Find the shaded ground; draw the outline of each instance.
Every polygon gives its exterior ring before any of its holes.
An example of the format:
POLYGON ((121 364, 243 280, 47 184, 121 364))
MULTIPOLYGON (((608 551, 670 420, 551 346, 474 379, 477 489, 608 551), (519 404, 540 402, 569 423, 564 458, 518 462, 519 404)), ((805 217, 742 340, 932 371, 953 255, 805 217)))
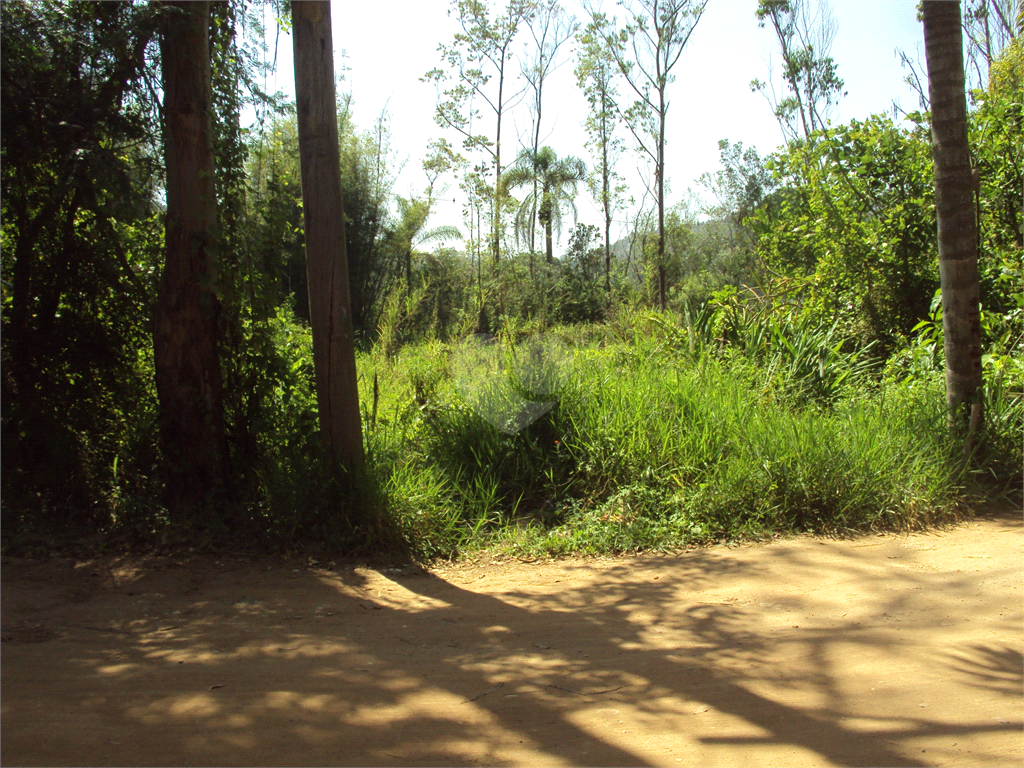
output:
POLYGON ((5 765, 617 765, 784 766, 1021 765, 1024 760, 1022 685, 1024 538, 1019 510, 937 532, 839 541, 804 538, 767 545, 713 548, 666 556, 528 563, 483 561, 428 571, 337 567, 308 561, 113 557, 94 561, 4 562, 2 574, 2 760, 5 765))

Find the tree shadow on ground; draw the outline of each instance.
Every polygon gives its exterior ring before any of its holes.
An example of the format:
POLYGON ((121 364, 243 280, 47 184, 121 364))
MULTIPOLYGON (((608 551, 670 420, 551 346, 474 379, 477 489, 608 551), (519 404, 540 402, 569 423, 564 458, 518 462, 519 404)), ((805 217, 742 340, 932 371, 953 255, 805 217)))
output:
MULTIPOLYGON (((907 746, 922 738, 1020 731, 1020 724, 940 715, 935 709, 906 712, 905 701, 870 695, 846 659, 905 659, 913 636, 936 628, 919 610, 931 601, 977 600, 976 576, 901 568, 898 546, 892 568, 879 568, 864 549, 844 548, 825 566, 807 548, 776 546, 754 559, 707 551, 619 564, 573 563, 547 569, 552 581, 488 591, 488 575, 470 589, 418 568, 287 568, 198 560, 162 570, 150 568, 107 584, 83 574, 48 601, 40 626, 50 638, 36 643, 4 632, 3 716, 5 760, 20 763, 459 765, 523 763, 590 765, 652 765, 681 756, 689 763, 705 762, 721 748, 796 749, 810 762, 840 765, 925 765, 907 746), (810 579, 831 585, 833 600, 794 588, 810 579), (871 598, 853 616, 840 613, 853 589, 871 598)), ((1003 696, 1019 695, 1020 653, 1008 647, 976 645, 937 655, 969 685, 1003 696)), ((1007 617, 1005 631, 1010 638, 1020 629, 1007 617)))

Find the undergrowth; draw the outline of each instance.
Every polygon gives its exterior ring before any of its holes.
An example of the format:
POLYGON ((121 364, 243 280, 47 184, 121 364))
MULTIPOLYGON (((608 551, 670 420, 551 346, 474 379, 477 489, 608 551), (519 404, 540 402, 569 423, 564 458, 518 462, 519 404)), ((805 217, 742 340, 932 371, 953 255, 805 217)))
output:
MULTIPOLYGON (((271 321, 276 382, 263 393, 253 430, 253 470, 235 490, 236 508, 228 538, 287 548, 311 542, 351 554, 390 551, 425 559, 454 556, 485 547, 523 556, 632 552, 812 532, 835 535, 875 530, 907 530, 953 519, 976 502, 1020 490, 1023 482, 1021 367, 1011 358, 985 369, 985 426, 971 453, 948 431, 940 345, 924 335, 886 363, 836 330, 768 316, 729 325, 704 307, 698 313, 621 313, 605 323, 548 328, 547 367, 557 369, 544 397, 533 397, 513 364, 467 384, 464 348, 471 340, 378 346, 357 358, 368 473, 354 488, 343 491, 325 467, 319 437, 309 328, 284 315, 271 321), (541 414, 521 429, 511 428, 478 401, 494 392, 541 414)), ((146 471, 157 459, 128 445, 114 465, 113 525, 104 535, 157 542, 174 533, 159 512, 159 476, 146 471)), ((520 356, 540 329, 519 326, 501 332, 502 353, 496 345, 475 347, 473 352, 513 362, 507 351, 519 344, 520 356)), ((53 535, 5 539, 5 551, 52 548, 53 535)))
POLYGON ((359 360, 371 471, 395 522, 419 557, 451 556, 478 547, 497 547, 522 555, 623 552, 810 531, 829 534, 885 529, 906 530, 953 518, 972 496, 1019 483, 1021 406, 1019 393, 989 389, 990 424, 984 451, 965 461, 963 443, 949 437, 940 370, 897 381, 883 377, 862 350, 844 350, 843 341, 826 328, 817 344, 806 329, 795 335, 775 322, 754 345, 714 346, 714 338, 680 322, 651 316, 580 340, 572 327, 551 331, 570 346, 553 408, 518 433, 506 434, 481 417, 461 395, 452 371, 456 347, 434 342, 402 348, 396 356, 368 355, 359 360))

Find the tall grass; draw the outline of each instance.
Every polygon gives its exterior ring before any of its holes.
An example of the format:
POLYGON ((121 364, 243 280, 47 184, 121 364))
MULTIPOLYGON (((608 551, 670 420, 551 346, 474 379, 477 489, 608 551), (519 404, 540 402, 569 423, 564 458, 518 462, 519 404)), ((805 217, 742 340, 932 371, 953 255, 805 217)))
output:
MULTIPOLYGON (((937 376, 909 383, 877 383, 862 352, 846 351, 833 329, 794 332, 775 322, 759 345, 734 356, 717 353, 714 341, 690 325, 648 318, 626 332, 610 330, 594 345, 579 344, 561 363, 567 368, 555 408, 516 434, 501 433, 465 403, 452 378, 452 348, 436 342, 402 349, 395 357, 369 355, 361 359, 364 403, 370 411, 374 376, 380 383, 376 420, 366 428, 372 469, 400 528, 421 555, 432 556, 499 541, 528 552, 590 552, 679 547, 688 543, 798 531, 834 533, 881 528, 909 529, 955 514, 968 480, 961 448, 947 434, 941 380, 937 376)), ((1019 434, 1020 412, 1003 418, 1019 434)), ((572 346, 572 330, 561 335, 572 346)))

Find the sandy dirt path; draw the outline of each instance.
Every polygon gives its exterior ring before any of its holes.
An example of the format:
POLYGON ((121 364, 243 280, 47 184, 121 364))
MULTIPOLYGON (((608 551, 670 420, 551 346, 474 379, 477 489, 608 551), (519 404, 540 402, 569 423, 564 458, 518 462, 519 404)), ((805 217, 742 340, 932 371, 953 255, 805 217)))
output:
POLYGON ((480 561, 430 570, 351 567, 292 560, 194 557, 4 562, 2 576, 2 711, 0 757, 4 765, 290 765, 999 766, 1024 763, 1022 683, 1024 536, 1018 511, 938 531, 837 541, 804 537, 765 545, 700 549, 676 555, 532 563, 480 561))

